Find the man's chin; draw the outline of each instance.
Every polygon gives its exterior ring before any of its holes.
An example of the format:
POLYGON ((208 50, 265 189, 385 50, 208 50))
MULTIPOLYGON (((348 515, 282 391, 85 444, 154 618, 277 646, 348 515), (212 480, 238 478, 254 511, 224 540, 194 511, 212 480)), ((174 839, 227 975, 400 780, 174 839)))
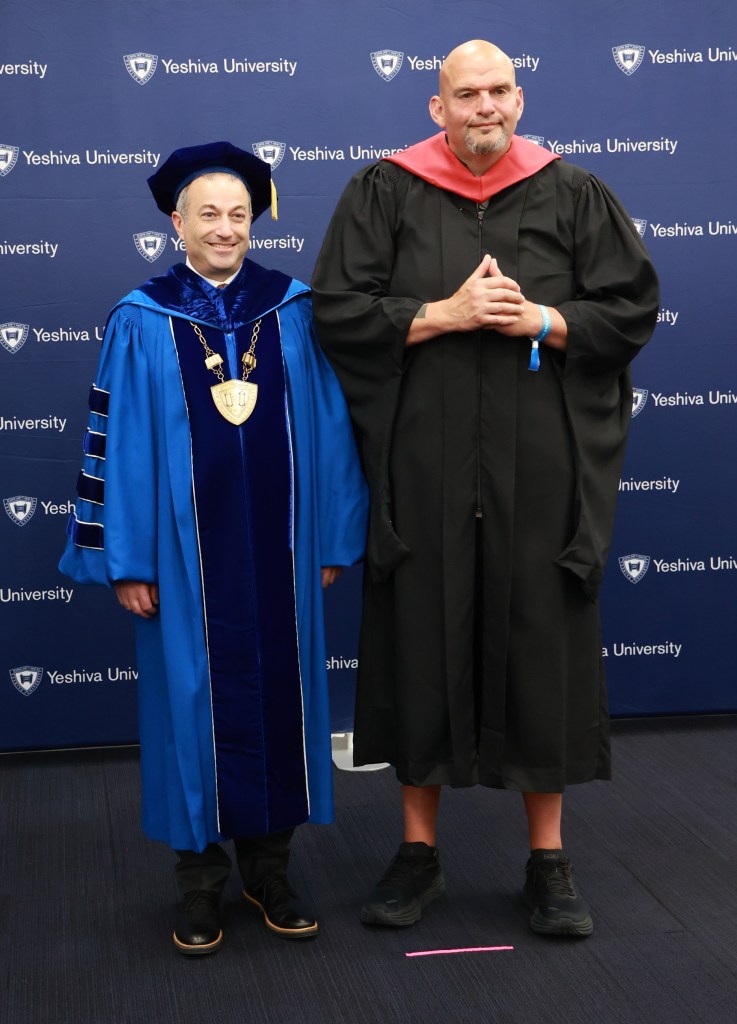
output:
POLYGON ((470 132, 466 135, 465 142, 469 152, 475 155, 486 155, 505 150, 509 142, 509 135, 505 130, 500 133, 495 133, 490 135, 474 136, 470 132))

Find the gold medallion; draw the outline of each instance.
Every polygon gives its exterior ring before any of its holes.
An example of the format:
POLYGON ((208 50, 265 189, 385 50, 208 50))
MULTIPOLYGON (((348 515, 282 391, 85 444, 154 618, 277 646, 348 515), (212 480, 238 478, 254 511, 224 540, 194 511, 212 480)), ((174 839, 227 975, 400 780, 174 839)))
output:
POLYGON ((251 416, 257 400, 258 386, 248 382, 248 378, 257 365, 255 350, 261 323, 260 319, 254 323, 249 350, 242 355, 242 381, 232 379, 225 381, 223 369, 224 361, 220 355, 212 350, 198 325, 190 321, 192 327, 205 352, 205 367, 217 376, 221 383, 211 387, 213 400, 220 414, 229 422, 235 425, 241 425, 251 416))
POLYGON ((245 422, 250 416, 255 408, 258 392, 258 385, 234 379, 230 379, 211 387, 211 392, 217 409, 224 418, 236 426, 245 422))

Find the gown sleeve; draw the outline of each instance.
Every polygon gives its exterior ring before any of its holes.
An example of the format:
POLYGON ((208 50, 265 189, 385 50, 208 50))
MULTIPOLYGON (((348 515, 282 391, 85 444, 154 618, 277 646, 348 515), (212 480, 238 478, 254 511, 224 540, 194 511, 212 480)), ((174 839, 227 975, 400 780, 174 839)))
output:
POLYGON ((647 252, 630 218, 612 192, 596 178, 587 174, 575 194, 575 216, 574 229, 576 298, 556 306, 568 325, 566 368, 567 375, 595 375, 613 381, 631 362, 651 336, 657 320, 659 301, 658 279, 647 252))
POLYGON ((632 409, 632 390, 628 365, 652 335, 658 317, 659 291, 655 270, 632 222, 614 195, 593 176, 587 175, 576 196, 574 232, 576 298, 557 305, 569 328, 562 382, 576 462, 578 519, 575 534, 556 561, 579 577, 587 593, 594 599, 602 580, 610 546, 619 483, 632 409))
POLYGON ((295 506, 294 515, 294 554, 297 615, 308 772, 310 783, 310 821, 333 821, 328 687, 320 567, 352 565, 363 557, 366 541, 367 495, 346 406, 337 379, 317 345, 312 327, 311 306, 307 297, 286 303, 279 311, 282 344, 287 380, 287 397, 293 449, 295 506))
POLYGON ((355 429, 364 470, 371 487, 367 562, 374 579, 385 579, 407 554, 407 549, 394 530, 388 480, 388 467, 392 429, 402 381, 406 339, 411 323, 424 300, 417 297, 392 295, 392 276, 395 259, 395 240, 403 209, 397 169, 385 162, 368 167, 351 180, 339 202, 328 229, 314 273, 312 295, 318 340, 340 381, 355 429))
POLYGON ((401 377, 406 339, 411 323, 424 300, 392 295, 391 279, 395 255, 395 238, 401 200, 397 193, 394 167, 385 164, 371 166, 351 179, 337 206, 321 249, 313 278, 313 301, 318 337, 339 377, 359 431, 371 430, 376 389, 391 392, 401 377))
POLYGON ((61 571, 78 582, 109 585, 122 579, 151 583, 157 582, 156 456, 150 375, 141 329, 140 314, 135 307, 121 306, 113 312, 107 323, 96 379, 90 393, 90 416, 83 444, 83 465, 78 479, 76 503, 67 528, 67 544, 59 565, 61 571))
POLYGON ((320 566, 349 566, 361 560, 365 551, 367 511, 367 488, 362 472, 347 407, 336 376, 318 345, 312 324, 310 299, 301 298, 298 303, 291 303, 281 312, 282 342, 286 362, 290 414, 293 420, 293 437, 298 530, 309 505, 309 514, 316 526, 316 541, 320 566))

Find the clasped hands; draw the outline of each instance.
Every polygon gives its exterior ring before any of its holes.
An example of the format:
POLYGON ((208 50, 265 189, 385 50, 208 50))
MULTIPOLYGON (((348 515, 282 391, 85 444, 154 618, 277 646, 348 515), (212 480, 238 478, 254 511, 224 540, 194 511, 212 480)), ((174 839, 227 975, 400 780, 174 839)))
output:
POLYGON ((538 305, 525 299, 517 282, 503 274, 494 258, 487 254, 477 268, 451 297, 438 304, 444 307, 443 311, 454 331, 470 331, 480 329, 493 329, 506 336, 536 336, 542 327, 542 318, 538 305))

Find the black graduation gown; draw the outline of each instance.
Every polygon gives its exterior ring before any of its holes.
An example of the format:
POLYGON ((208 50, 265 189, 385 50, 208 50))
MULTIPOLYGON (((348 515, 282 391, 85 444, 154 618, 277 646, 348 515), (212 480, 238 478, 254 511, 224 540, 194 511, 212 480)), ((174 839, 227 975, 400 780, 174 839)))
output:
POLYGON ((330 225, 314 274, 313 299, 318 336, 341 381, 350 408, 372 496, 371 517, 360 648, 354 749, 356 764, 389 761, 404 784, 485 785, 529 791, 562 791, 566 785, 610 776, 607 698, 603 673, 597 593, 608 551, 632 399, 627 365, 653 332, 658 310, 657 277, 632 222, 610 191, 590 174, 558 159, 535 174, 491 196, 486 209, 384 160, 361 171, 349 183, 330 225), (445 335, 405 348, 409 326, 422 303, 451 296, 489 251, 506 275, 518 281, 526 298, 558 308, 568 325, 567 353, 540 346, 540 372, 529 372, 530 342, 489 331, 445 335))

